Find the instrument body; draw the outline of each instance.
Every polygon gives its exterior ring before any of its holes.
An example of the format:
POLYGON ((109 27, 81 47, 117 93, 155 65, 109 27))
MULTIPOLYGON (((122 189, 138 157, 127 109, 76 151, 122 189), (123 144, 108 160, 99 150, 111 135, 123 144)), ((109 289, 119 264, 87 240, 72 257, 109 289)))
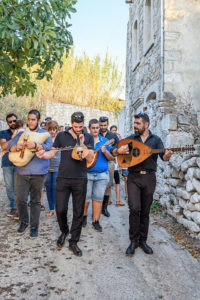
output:
POLYGON ((94 156, 93 161, 89 163, 88 161, 87 163, 87 169, 91 169, 96 163, 98 156, 99 152, 103 146, 105 146, 113 144, 115 140, 114 139, 110 139, 112 140, 109 140, 104 144, 99 147, 99 148, 94 151, 94 156))
MULTIPOLYGON (((15 166, 22 167, 26 165, 32 160, 35 155, 35 149, 28 149, 24 147, 21 151, 15 152, 9 152, 9 156, 8 154, 9 159, 15 166)), ((29 129, 26 129, 21 135, 17 143, 18 144, 26 144, 24 143, 31 141, 40 144, 44 143, 50 136, 50 133, 48 132, 40 132, 42 133, 30 131, 29 129)))
POLYGON ((72 152, 72 158, 76 160, 82 160, 87 156, 89 151, 88 149, 85 145, 80 143, 80 139, 78 134, 77 137, 77 142, 72 152))
MULTIPOLYGON (((121 146, 128 145, 129 149, 129 154, 120 154, 117 156, 118 164, 120 167, 125 168, 129 167, 134 166, 142 162, 148 158, 153 154, 165 153, 164 152, 168 149, 151 149, 150 147, 143 143, 132 139, 123 139, 121 140, 120 140, 117 147, 120 148, 121 146)), ((191 153, 195 150, 194 146, 183 146, 185 147, 171 148, 172 152, 187 152, 191 153)))

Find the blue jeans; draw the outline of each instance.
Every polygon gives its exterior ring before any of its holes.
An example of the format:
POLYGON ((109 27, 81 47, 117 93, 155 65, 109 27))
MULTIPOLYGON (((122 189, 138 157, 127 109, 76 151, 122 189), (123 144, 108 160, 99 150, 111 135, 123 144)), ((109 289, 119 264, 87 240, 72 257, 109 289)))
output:
POLYGON ((104 172, 100 173, 89 173, 87 174, 88 178, 87 191, 86 198, 86 202, 88 202, 91 200, 99 201, 102 202, 104 197, 104 194, 109 181, 109 173, 107 172, 104 172))
POLYGON ((5 184, 6 186, 6 190, 7 196, 10 202, 10 208, 16 210, 15 192, 15 183, 17 167, 15 166, 9 166, 7 167, 2 167, 3 171, 3 175, 5 184))
POLYGON ((55 209, 56 201, 56 180, 58 173, 59 172, 50 172, 47 174, 46 185, 47 198, 49 205, 50 210, 54 210, 55 209))

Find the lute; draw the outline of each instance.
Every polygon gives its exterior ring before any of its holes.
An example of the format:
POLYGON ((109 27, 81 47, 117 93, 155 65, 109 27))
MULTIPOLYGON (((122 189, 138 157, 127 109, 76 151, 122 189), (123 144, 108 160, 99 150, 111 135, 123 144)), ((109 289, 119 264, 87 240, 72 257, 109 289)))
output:
POLYGON ((114 139, 110 139, 112 140, 108 140, 105 144, 102 145, 94 151, 94 158, 92 162, 90 163, 87 162, 87 169, 91 169, 96 163, 98 156, 99 152, 103 146, 107 146, 113 144, 115 140, 114 139))
MULTIPOLYGON (((123 168, 125 168, 133 166, 138 164, 142 162, 148 158, 153 154, 165 153, 164 152, 168 149, 153 149, 141 142, 135 140, 129 139, 123 139, 121 140, 120 140, 117 147, 120 148, 121 146, 128 145, 129 150, 129 154, 119 154, 117 157, 118 165, 123 168)), ((196 150, 194 146, 192 145, 188 145, 188 146, 173 148, 169 148, 175 153, 180 153, 184 152, 191 153, 196 150)))

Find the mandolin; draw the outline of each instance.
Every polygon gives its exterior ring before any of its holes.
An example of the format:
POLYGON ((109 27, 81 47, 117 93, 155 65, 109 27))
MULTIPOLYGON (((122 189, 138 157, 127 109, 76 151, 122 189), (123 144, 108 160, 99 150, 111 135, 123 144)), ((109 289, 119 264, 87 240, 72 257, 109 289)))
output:
MULTIPOLYGON (((143 143, 135 140, 129 139, 123 139, 119 142, 117 147, 120 148, 121 146, 128 145, 129 150, 129 154, 119 154, 117 157, 118 165, 123 168, 125 168, 133 166, 138 164, 142 162, 148 158, 153 154, 165 153, 164 152, 168 149, 151 149, 150 147, 143 143)), ((174 152, 184 152, 191 153, 195 150, 194 146, 190 145, 188 146, 181 147, 175 148, 169 148, 174 152)))
POLYGON ((80 143, 80 139, 78 133, 77 135, 77 142, 73 149, 72 154, 72 158, 76 160, 83 160, 87 155, 89 151, 87 147, 83 144, 80 143))
POLYGON ((108 140, 105 144, 102 145, 94 151, 94 158, 92 162, 90 163, 87 162, 87 169, 91 169, 96 163, 98 156, 99 151, 100 151, 103 146, 107 146, 113 144, 115 140, 114 139, 110 139, 112 140, 108 140))

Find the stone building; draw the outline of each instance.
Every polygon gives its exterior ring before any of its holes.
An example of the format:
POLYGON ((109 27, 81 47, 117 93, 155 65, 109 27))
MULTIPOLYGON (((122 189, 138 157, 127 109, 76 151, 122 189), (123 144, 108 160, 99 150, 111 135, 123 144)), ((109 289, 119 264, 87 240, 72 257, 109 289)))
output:
MULTIPOLYGON (((129 7, 129 18, 127 32, 127 53, 126 76, 126 107, 120 114, 120 129, 123 134, 128 134, 133 131, 133 115, 141 111, 145 111, 150 115, 152 131, 162 137, 166 147, 198 143, 198 138, 200 103, 199 97, 200 91, 199 79, 200 75, 200 44, 197 39, 200 26, 200 2, 195 0, 125 0, 129 7)), ((155 198, 160 199, 161 203, 167 207, 169 212, 194 233, 200 237, 200 174, 199 170, 200 164, 198 150, 193 155, 187 154, 182 157, 175 155, 167 165, 160 164, 158 175, 158 185, 155 198)))

